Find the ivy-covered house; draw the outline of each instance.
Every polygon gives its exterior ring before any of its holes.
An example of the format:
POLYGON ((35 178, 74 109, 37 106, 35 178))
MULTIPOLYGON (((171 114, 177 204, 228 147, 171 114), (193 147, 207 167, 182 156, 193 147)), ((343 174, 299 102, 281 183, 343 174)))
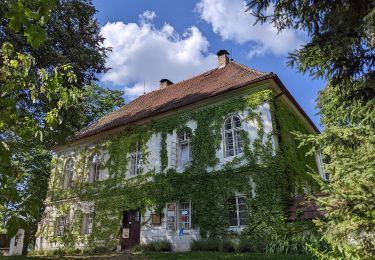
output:
POLYGON ((159 89, 143 95, 78 132, 67 144, 55 147, 49 189, 45 203, 45 211, 38 229, 36 249, 79 248, 103 248, 125 250, 138 244, 159 240, 171 241, 174 250, 188 250, 192 240, 202 237, 255 237, 265 240, 275 234, 289 230, 287 203, 293 197, 317 191, 313 176, 308 173, 317 171, 325 179, 320 157, 306 154, 307 148, 299 148, 294 132, 319 134, 318 130, 280 80, 276 74, 260 72, 229 60, 227 51, 218 51, 218 67, 202 74, 175 84, 166 79, 161 79, 159 89))

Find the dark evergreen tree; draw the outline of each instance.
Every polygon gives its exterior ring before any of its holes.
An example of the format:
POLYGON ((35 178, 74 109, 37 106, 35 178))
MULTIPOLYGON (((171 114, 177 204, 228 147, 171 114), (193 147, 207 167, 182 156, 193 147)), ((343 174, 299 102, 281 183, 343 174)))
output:
POLYGON ((289 55, 289 65, 297 67, 300 72, 309 74, 314 78, 324 78, 328 84, 319 94, 317 106, 320 110, 321 120, 324 131, 320 136, 301 136, 303 145, 313 145, 313 152, 322 151, 326 159, 325 169, 329 177, 329 181, 322 184, 322 190, 328 193, 328 197, 319 200, 327 213, 327 219, 316 223, 323 233, 323 238, 328 241, 332 248, 331 252, 316 252, 320 257, 354 259, 373 259, 375 255, 375 103, 375 2, 371 0, 340 0, 328 1, 320 0, 314 1, 292 0, 281 1, 267 0, 253 0, 248 3, 248 7, 260 22, 271 22, 281 31, 287 28, 306 30, 310 38, 307 44, 289 55), (271 14, 265 10, 272 10, 271 14))

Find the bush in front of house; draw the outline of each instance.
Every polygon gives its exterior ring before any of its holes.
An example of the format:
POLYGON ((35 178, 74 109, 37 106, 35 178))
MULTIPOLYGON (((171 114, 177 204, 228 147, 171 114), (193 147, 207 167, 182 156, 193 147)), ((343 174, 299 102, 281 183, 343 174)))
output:
POLYGON ((265 252, 265 243, 264 245, 263 241, 259 240, 241 239, 238 243, 237 247, 237 251, 242 253, 243 252, 250 252, 255 253, 253 252, 260 253, 265 252))
POLYGON ((220 251, 221 245, 221 241, 217 239, 209 238, 210 239, 205 239, 193 240, 193 242, 191 244, 191 251, 220 251))
POLYGON ((221 244, 220 251, 225 252, 235 252, 236 248, 235 244, 231 241, 229 240, 225 240, 221 242, 221 244))
POLYGON ((146 244, 142 244, 135 246, 132 250, 132 251, 137 252, 168 252, 172 251, 172 243, 167 240, 159 240, 155 241, 152 241, 146 244))

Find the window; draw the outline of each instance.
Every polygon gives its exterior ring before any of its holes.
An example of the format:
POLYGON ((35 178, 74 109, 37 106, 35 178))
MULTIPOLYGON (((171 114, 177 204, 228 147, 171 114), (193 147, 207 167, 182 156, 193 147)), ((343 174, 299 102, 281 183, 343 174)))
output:
POLYGON ((191 133, 185 131, 185 132, 179 135, 178 138, 178 146, 179 150, 178 155, 178 160, 179 164, 177 164, 181 167, 184 166, 192 161, 191 139, 191 133))
POLYGON ((170 230, 182 229, 187 230, 191 229, 191 205, 190 201, 185 203, 167 203, 167 229, 170 230))
POLYGON ((72 158, 71 158, 67 160, 64 167, 63 176, 63 186, 65 187, 69 187, 71 186, 74 172, 74 162, 72 158))
POLYGON ((65 230, 67 226, 67 215, 62 215, 64 216, 61 216, 57 218, 56 229, 56 235, 59 236, 63 236, 65 232, 65 230))
POLYGON ((167 230, 176 230, 176 203, 167 203, 166 208, 167 206, 167 230))
POLYGON ((85 234, 87 235, 92 233, 93 225, 93 213, 88 213, 84 215, 83 224, 83 234, 85 234))
POLYGON ((181 203, 179 206, 179 229, 184 228, 182 229, 189 230, 191 227, 191 204, 189 203, 181 203))
POLYGON ((100 175, 101 163, 101 159, 99 155, 97 154, 95 154, 92 161, 90 169, 89 181, 90 183, 95 182, 100 180, 100 175))
POLYGON ((241 128, 242 130, 241 121, 239 117, 234 115, 235 116, 231 116, 225 120, 224 125, 224 149, 225 157, 228 157, 237 155, 243 152, 243 143, 240 134, 241 128))
POLYGON ((243 226, 247 224, 247 207, 245 197, 241 196, 235 196, 237 197, 233 197, 230 201, 229 216, 229 222, 230 226, 235 227, 243 226))
POLYGON ((131 153, 130 155, 130 159, 129 170, 131 176, 137 175, 141 174, 142 170, 142 154, 141 145, 138 143, 136 147, 136 151, 131 153))

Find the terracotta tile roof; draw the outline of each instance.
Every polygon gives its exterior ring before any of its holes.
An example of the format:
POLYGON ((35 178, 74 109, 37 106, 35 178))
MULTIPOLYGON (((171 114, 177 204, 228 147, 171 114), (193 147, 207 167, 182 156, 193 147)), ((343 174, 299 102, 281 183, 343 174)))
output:
POLYGON ((216 68, 187 80, 150 92, 139 97, 128 104, 107 115, 90 125, 80 130, 71 140, 72 141, 93 135, 146 118, 175 109, 224 93, 242 87, 251 83, 257 82, 277 76, 272 73, 264 73, 249 68, 231 60, 224 68, 216 68))

